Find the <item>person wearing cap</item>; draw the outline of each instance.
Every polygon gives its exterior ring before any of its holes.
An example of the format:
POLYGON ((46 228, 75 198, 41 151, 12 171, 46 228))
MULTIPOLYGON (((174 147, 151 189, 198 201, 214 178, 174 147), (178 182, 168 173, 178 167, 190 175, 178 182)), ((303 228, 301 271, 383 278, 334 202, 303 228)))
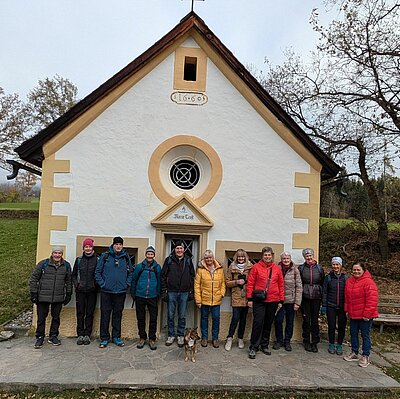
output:
POLYGON ((344 310, 345 303, 345 286, 347 278, 346 274, 342 272, 342 266, 343 262, 341 257, 332 257, 331 264, 332 269, 324 280, 323 289, 321 314, 327 314, 329 344, 328 351, 331 354, 343 355, 343 350, 342 346, 344 338, 347 320, 346 314, 344 310), (335 344, 335 338, 336 324, 337 326, 337 344, 335 344))
POLYGON ((43 346, 45 337, 46 319, 50 309, 51 312, 51 322, 48 342, 55 346, 59 346, 61 342, 58 338, 60 322, 60 315, 63 304, 66 305, 70 302, 72 294, 72 289, 71 266, 63 257, 63 248, 54 246, 50 257, 39 262, 34 269, 31 275, 29 283, 31 301, 36 304, 37 314, 37 318, 36 339, 35 348, 39 349, 43 346))
POLYGON ((186 325, 186 312, 188 300, 193 299, 195 271, 191 258, 185 255, 184 245, 182 241, 177 241, 173 252, 165 259, 162 270, 161 279, 162 300, 167 301, 168 311, 168 336, 166 342, 166 346, 172 345, 175 340, 175 316, 177 310, 178 312, 178 324, 177 328, 178 346, 183 348, 184 342, 184 333, 186 325))
POLYGON ((111 318, 112 330, 111 338, 114 344, 121 347, 125 345, 121 337, 121 328, 122 316, 127 290, 130 284, 131 274, 133 270, 130 258, 123 246, 123 238, 119 237, 114 237, 113 242, 107 251, 102 254, 97 262, 95 273, 95 279, 101 290, 101 300, 100 307, 101 311, 100 326, 100 348, 106 348, 110 340, 109 324, 111 318))
POLYGON ((311 248, 307 248, 302 251, 305 262, 299 266, 299 269, 303 286, 302 301, 301 308, 303 321, 302 324, 302 328, 303 342, 305 350, 309 352, 317 353, 318 349, 317 345, 320 341, 320 334, 318 318, 320 311, 322 296, 322 289, 325 275, 324 271, 314 258, 314 250, 311 248))
POLYGON ((145 259, 135 267, 131 281, 131 293, 133 301, 136 303, 136 312, 139 334, 139 341, 137 345, 137 349, 142 349, 146 342, 148 336, 149 339, 149 346, 151 350, 157 349, 156 344, 157 317, 158 315, 158 299, 161 293, 161 267, 155 259, 155 248, 152 246, 148 246, 145 252, 145 259), (149 335, 146 334, 146 306, 149 312, 149 335))
POLYGON ((97 261, 97 257, 94 251, 94 240, 90 238, 86 238, 83 242, 83 251, 82 255, 76 258, 72 273, 72 281, 75 288, 76 304, 77 330, 78 337, 77 342, 78 345, 88 345, 91 341, 90 337, 92 332, 94 312, 95 311, 97 296, 97 285, 95 279, 95 272, 97 261))

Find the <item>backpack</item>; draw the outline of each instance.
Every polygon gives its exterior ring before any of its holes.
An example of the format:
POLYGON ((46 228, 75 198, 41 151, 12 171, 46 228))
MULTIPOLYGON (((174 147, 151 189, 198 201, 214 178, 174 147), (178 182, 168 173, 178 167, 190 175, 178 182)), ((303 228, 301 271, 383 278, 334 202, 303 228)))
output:
MULTIPOLYGON (((40 278, 44 274, 46 269, 49 264, 49 258, 48 258, 42 263, 41 268, 42 272, 40 278)), ((66 275, 71 272, 71 266, 69 262, 64 259, 64 263, 66 267, 66 275)))
MULTIPOLYGON (((131 260, 129 255, 126 251, 123 256, 126 260, 126 270, 128 274, 131 272, 129 265, 131 262, 131 260)), ((104 270, 104 266, 110 255, 109 251, 107 251, 103 253, 104 255, 103 261, 103 265, 102 266, 104 270)))
MULTIPOLYGON (((80 280, 80 266, 83 256, 79 256, 78 258, 77 256, 77 269, 78 267, 77 276, 77 280, 79 284, 80 280)), ((98 262, 99 259, 99 256, 95 255, 93 256, 96 256, 98 262)))

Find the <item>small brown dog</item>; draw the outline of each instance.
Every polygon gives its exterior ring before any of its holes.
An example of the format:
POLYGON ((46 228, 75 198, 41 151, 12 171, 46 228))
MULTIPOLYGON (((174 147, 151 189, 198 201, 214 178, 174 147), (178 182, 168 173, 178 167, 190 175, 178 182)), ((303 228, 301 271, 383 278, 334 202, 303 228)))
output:
POLYGON ((185 355, 185 361, 188 361, 189 357, 189 353, 191 354, 191 358, 192 362, 196 361, 195 357, 197 352, 197 342, 200 338, 197 331, 197 327, 193 328, 187 328, 185 331, 184 341, 185 355))

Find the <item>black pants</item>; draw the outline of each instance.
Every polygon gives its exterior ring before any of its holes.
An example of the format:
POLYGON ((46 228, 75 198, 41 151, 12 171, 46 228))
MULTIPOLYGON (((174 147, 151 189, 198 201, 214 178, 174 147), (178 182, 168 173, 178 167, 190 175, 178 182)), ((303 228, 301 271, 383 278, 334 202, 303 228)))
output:
POLYGON ((136 297, 136 312, 139 334, 140 338, 145 340, 147 339, 146 328, 146 318, 145 320, 146 312, 146 305, 149 312, 150 319, 149 322, 149 332, 148 336, 150 340, 156 340, 157 321, 158 311, 158 298, 146 298, 136 297))
POLYGON ((229 337, 233 338, 238 322, 239 324, 238 333, 238 337, 239 339, 243 339, 244 334, 245 330, 248 311, 248 307, 246 306, 244 307, 233 307, 232 310, 232 317, 230 325, 228 335, 228 339, 229 337))
POLYGON ((303 322, 302 323, 302 334, 304 343, 310 343, 316 344, 320 342, 319 325, 318 319, 321 303, 321 299, 305 299, 303 298, 301 306, 303 322), (311 341, 310 338, 310 333, 311 335, 311 341))
POLYGON ((262 303, 253 302, 253 322, 251 336, 251 342, 250 349, 258 349, 260 344, 262 348, 267 348, 269 345, 271 328, 273 323, 276 311, 278 306, 278 302, 260 302, 262 303))
POLYGON ((338 329, 337 344, 342 345, 344 339, 347 320, 346 314, 343 309, 337 309, 333 307, 328 306, 327 309, 328 333, 329 341, 330 345, 335 343, 335 339, 336 321, 337 320, 338 329))
POLYGON ((112 331, 112 338, 121 338, 121 329, 122 313, 124 308, 124 304, 126 296, 126 293, 116 294, 101 292, 101 311, 100 332, 100 336, 101 340, 110 340, 109 326, 111 317, 112 331))
POLYGON ((76 291, 76 306, 77 328, 77 336, 91 336, 93 324, 93 320, 97 297, 97 291, 87 292, 82 292, 76 291))
POLYGON ((49 337, 58 336, 59 332, 60 320, 60 314, 62 309, 63 303, 61 302, 52 303, 46 302, 37 302, 37 321, 36 338, 43 337, 45 336, 46 319, 50 308, 51 310, 51 321, 49 337))

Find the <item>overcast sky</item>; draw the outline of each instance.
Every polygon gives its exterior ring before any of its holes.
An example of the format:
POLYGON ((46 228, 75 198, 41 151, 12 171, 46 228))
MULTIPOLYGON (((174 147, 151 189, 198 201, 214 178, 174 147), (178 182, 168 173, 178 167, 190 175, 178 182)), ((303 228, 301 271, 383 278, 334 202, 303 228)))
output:
MULTIPOLYGON (((84 97, 142 53, 170 30, 190 11, 191 0, 0 0, 0 85, 7 94, 18 93, 24 100, 27 93, 37 84, 38 80, 58 74, 71 80, 78 88, 78 99, 84 97)), ((244 65, 253 65, 262 71, 265 57, 277 64, 283 61, 283 50, 289 46, 305 56, 317 41, 317 37, 308 22, 313 8, 318 8, 323 19, 325 10, 321 0, 206 0, 195 2, 195 11, 244 65)))

